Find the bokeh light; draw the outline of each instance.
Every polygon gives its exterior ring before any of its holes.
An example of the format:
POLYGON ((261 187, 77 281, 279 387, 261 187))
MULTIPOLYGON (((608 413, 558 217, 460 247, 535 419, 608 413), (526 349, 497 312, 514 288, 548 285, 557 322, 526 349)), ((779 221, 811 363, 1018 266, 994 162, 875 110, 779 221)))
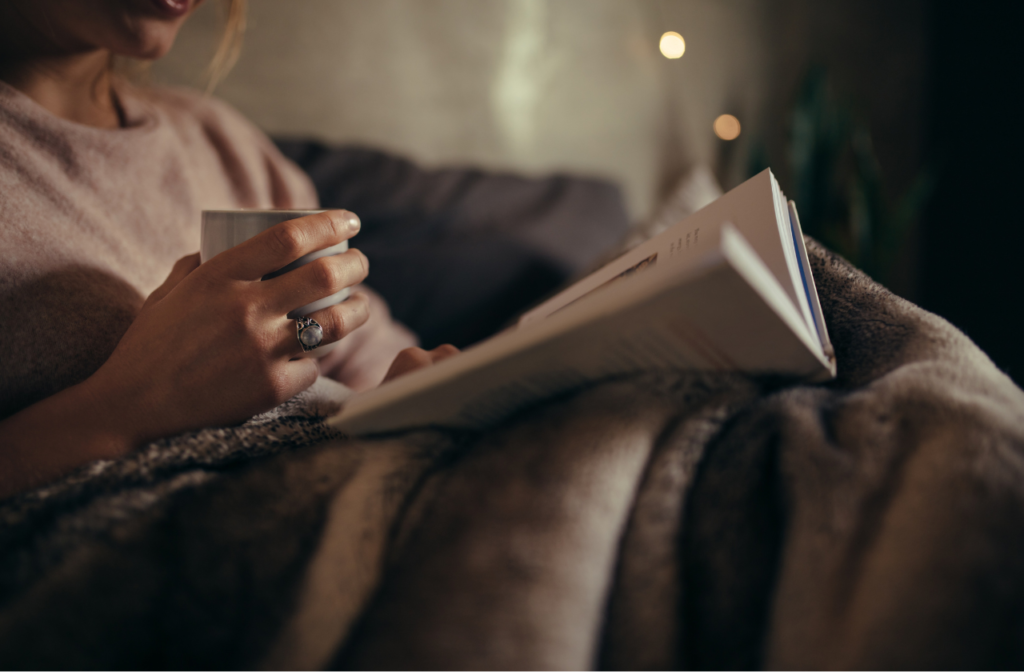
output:
POLYGON ((720 139, 728 141, 736 139, 741 134, 741 125, 738 119, 734 116, 730 114, 724 114, 717 117, 714 122, 713 127, 715 133, 720 139))
POLYGON ((685 52, 685 41, 679 33, 672 31, 664 33, 661 37, 659 47, 662 54, 669 59, 679 59, 685 52))

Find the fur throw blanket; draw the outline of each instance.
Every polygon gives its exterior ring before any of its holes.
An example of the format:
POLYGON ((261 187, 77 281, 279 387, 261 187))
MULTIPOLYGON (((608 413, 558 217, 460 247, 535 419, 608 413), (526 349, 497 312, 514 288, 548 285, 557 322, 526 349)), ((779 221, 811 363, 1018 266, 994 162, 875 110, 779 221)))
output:
POLYGON ((310 392, 239 427, 208 430, 156 443, 124 460, 95 463, 59 482, 0 504, 0 664, 5 668, 228 668, 653 668, 782 667, 786 668, 1023 667, 1024 663, 1024 393, 949 323, 898 298, 811 241, 809 251, 839 366, 839 379, 820 386, 670 371, 606 383, 541 404, 484 433, 415 432, 368 441, 335 436, 321 422, 328 409, 310 392))

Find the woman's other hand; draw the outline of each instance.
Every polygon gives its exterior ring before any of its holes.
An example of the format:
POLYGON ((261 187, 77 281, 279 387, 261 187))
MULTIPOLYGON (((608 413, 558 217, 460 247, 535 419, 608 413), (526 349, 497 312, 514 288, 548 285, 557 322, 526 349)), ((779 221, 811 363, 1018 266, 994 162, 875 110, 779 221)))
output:
POLYGON ((396 356, 400 351, 418 345, 417 337, 401 324, 393 320, 385 300, 367 287, 363 287, 356 290, 366 295, 370 303, 370 317, 364 325, 343 340, 334 350, 318 360, 321 375, 335 379, 356 391, 363 391, 378 386, 383 380, 396 356))
POLYGON ((459 353, 459 349, 449 343, 427 351, 417 347, 404 349, 396 357, 385 377, 383 382, 387 382, 418 369, 430 366, 459 353))
MULTIPOLYGON (((359 219, 347 211, 330 211, 283 222, 199 265, 197 254, 181 259, 164 284, 151 294, 107 361, 89 379, 27 408, 0 423, 0 496, 45 482, 88 460, 120 456, 149 440, 202 427, 234 424, 279 404, 311 385, 319 374, 315 360, 304 358, 296 334, 296 322, 286 317, 287 312, 360 283, 368 274, 368 261, 357 249, 322 258, 265 282, 261 278, 304 255, 351 238, 359 229, 359 219)), ((346 301, 311 315, 324 329, 324 344, 341 339, 368 320, 369 302, 365 294, 356 293, 346 301)))

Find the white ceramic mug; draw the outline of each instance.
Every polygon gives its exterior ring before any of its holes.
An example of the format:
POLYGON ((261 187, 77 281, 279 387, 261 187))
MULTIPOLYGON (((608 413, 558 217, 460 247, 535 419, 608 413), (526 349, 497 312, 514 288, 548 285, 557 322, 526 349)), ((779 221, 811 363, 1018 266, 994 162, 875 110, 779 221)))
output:
MULTIPOLYGON (((244 209, 240 210, 206 210, 202 212, 202 220, 200 254, 201 262, 205 262, 220 253, 243 242, 276 224, 308 215, 324 212, 324 210, 267 210, 244 209)), ((322 257, 344 253, 348 248, 348 242, 344 241, 336 245, 313 252, 264 277, 265 280, 285 273, 322 257)), ((298 308, 288 313, 288 317, 292 319, 310 314, 341 302, 349 297, 351 289, 346 288, 334 294, 298 308)), ((301 356, 318 357, 326 354, 338 345, 338 341, 318 347, 301 356)))

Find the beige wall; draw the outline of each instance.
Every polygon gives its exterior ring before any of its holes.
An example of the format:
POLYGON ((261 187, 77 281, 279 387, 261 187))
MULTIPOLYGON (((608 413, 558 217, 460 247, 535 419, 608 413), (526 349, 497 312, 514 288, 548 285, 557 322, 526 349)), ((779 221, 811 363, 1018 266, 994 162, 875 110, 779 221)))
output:
MULTIPOLYGON (((470 163, 534 173, 568 169, 611 177, 624 186, 633 215, 646 215, 663 187, 694 163, 711 164, 728 187, 743 177, 750 140, 762 137, 780 161, 788 104, 808 62, 824 61, 864 100, 873 126, 880 132, 882 160, 895 166, 898 178, 917 169, 923 82, 924 0, 511 0, 250 0, 250 27, 241 61, 216 92, 270 133, 363 143, 398 151, 428 165, 470 163), (712 120, 724 111, 737 115, 745 126, 739 141, 728 146, 713 136, 712 120), (687 41, 687 53, 678 61, 665 60, 657 51, 658 37, 666 30, 679 31, 687 41)), ((201 85, 203 69, 219 36, 219 3, 210 1, 187 24, 171 54, 153 69, 156 80, 201 85)))
MULTIPOLYGON (((726 108, 740 115, 757 107, 763 88, 756 86, 760 50, 754 0, 707 0, 687 3, 612 0, 250 0, 250 27, 241 61, 217 91, 268 132, 370 144, 398 151, 431 165, 469 162, 530 172, 571 170, 608 176, 623 183, 634 215, 647 212, 664 173, 715 158, 711 121, 726 108), (667 61, 656 51, 659 34, 672 28, 687 37, 687 54, 678 61, 667 61)), ((219 30, 219 8, 208 2, 186 26, 171 54, 153 70, 157 81, 199 83, 219 30)))

